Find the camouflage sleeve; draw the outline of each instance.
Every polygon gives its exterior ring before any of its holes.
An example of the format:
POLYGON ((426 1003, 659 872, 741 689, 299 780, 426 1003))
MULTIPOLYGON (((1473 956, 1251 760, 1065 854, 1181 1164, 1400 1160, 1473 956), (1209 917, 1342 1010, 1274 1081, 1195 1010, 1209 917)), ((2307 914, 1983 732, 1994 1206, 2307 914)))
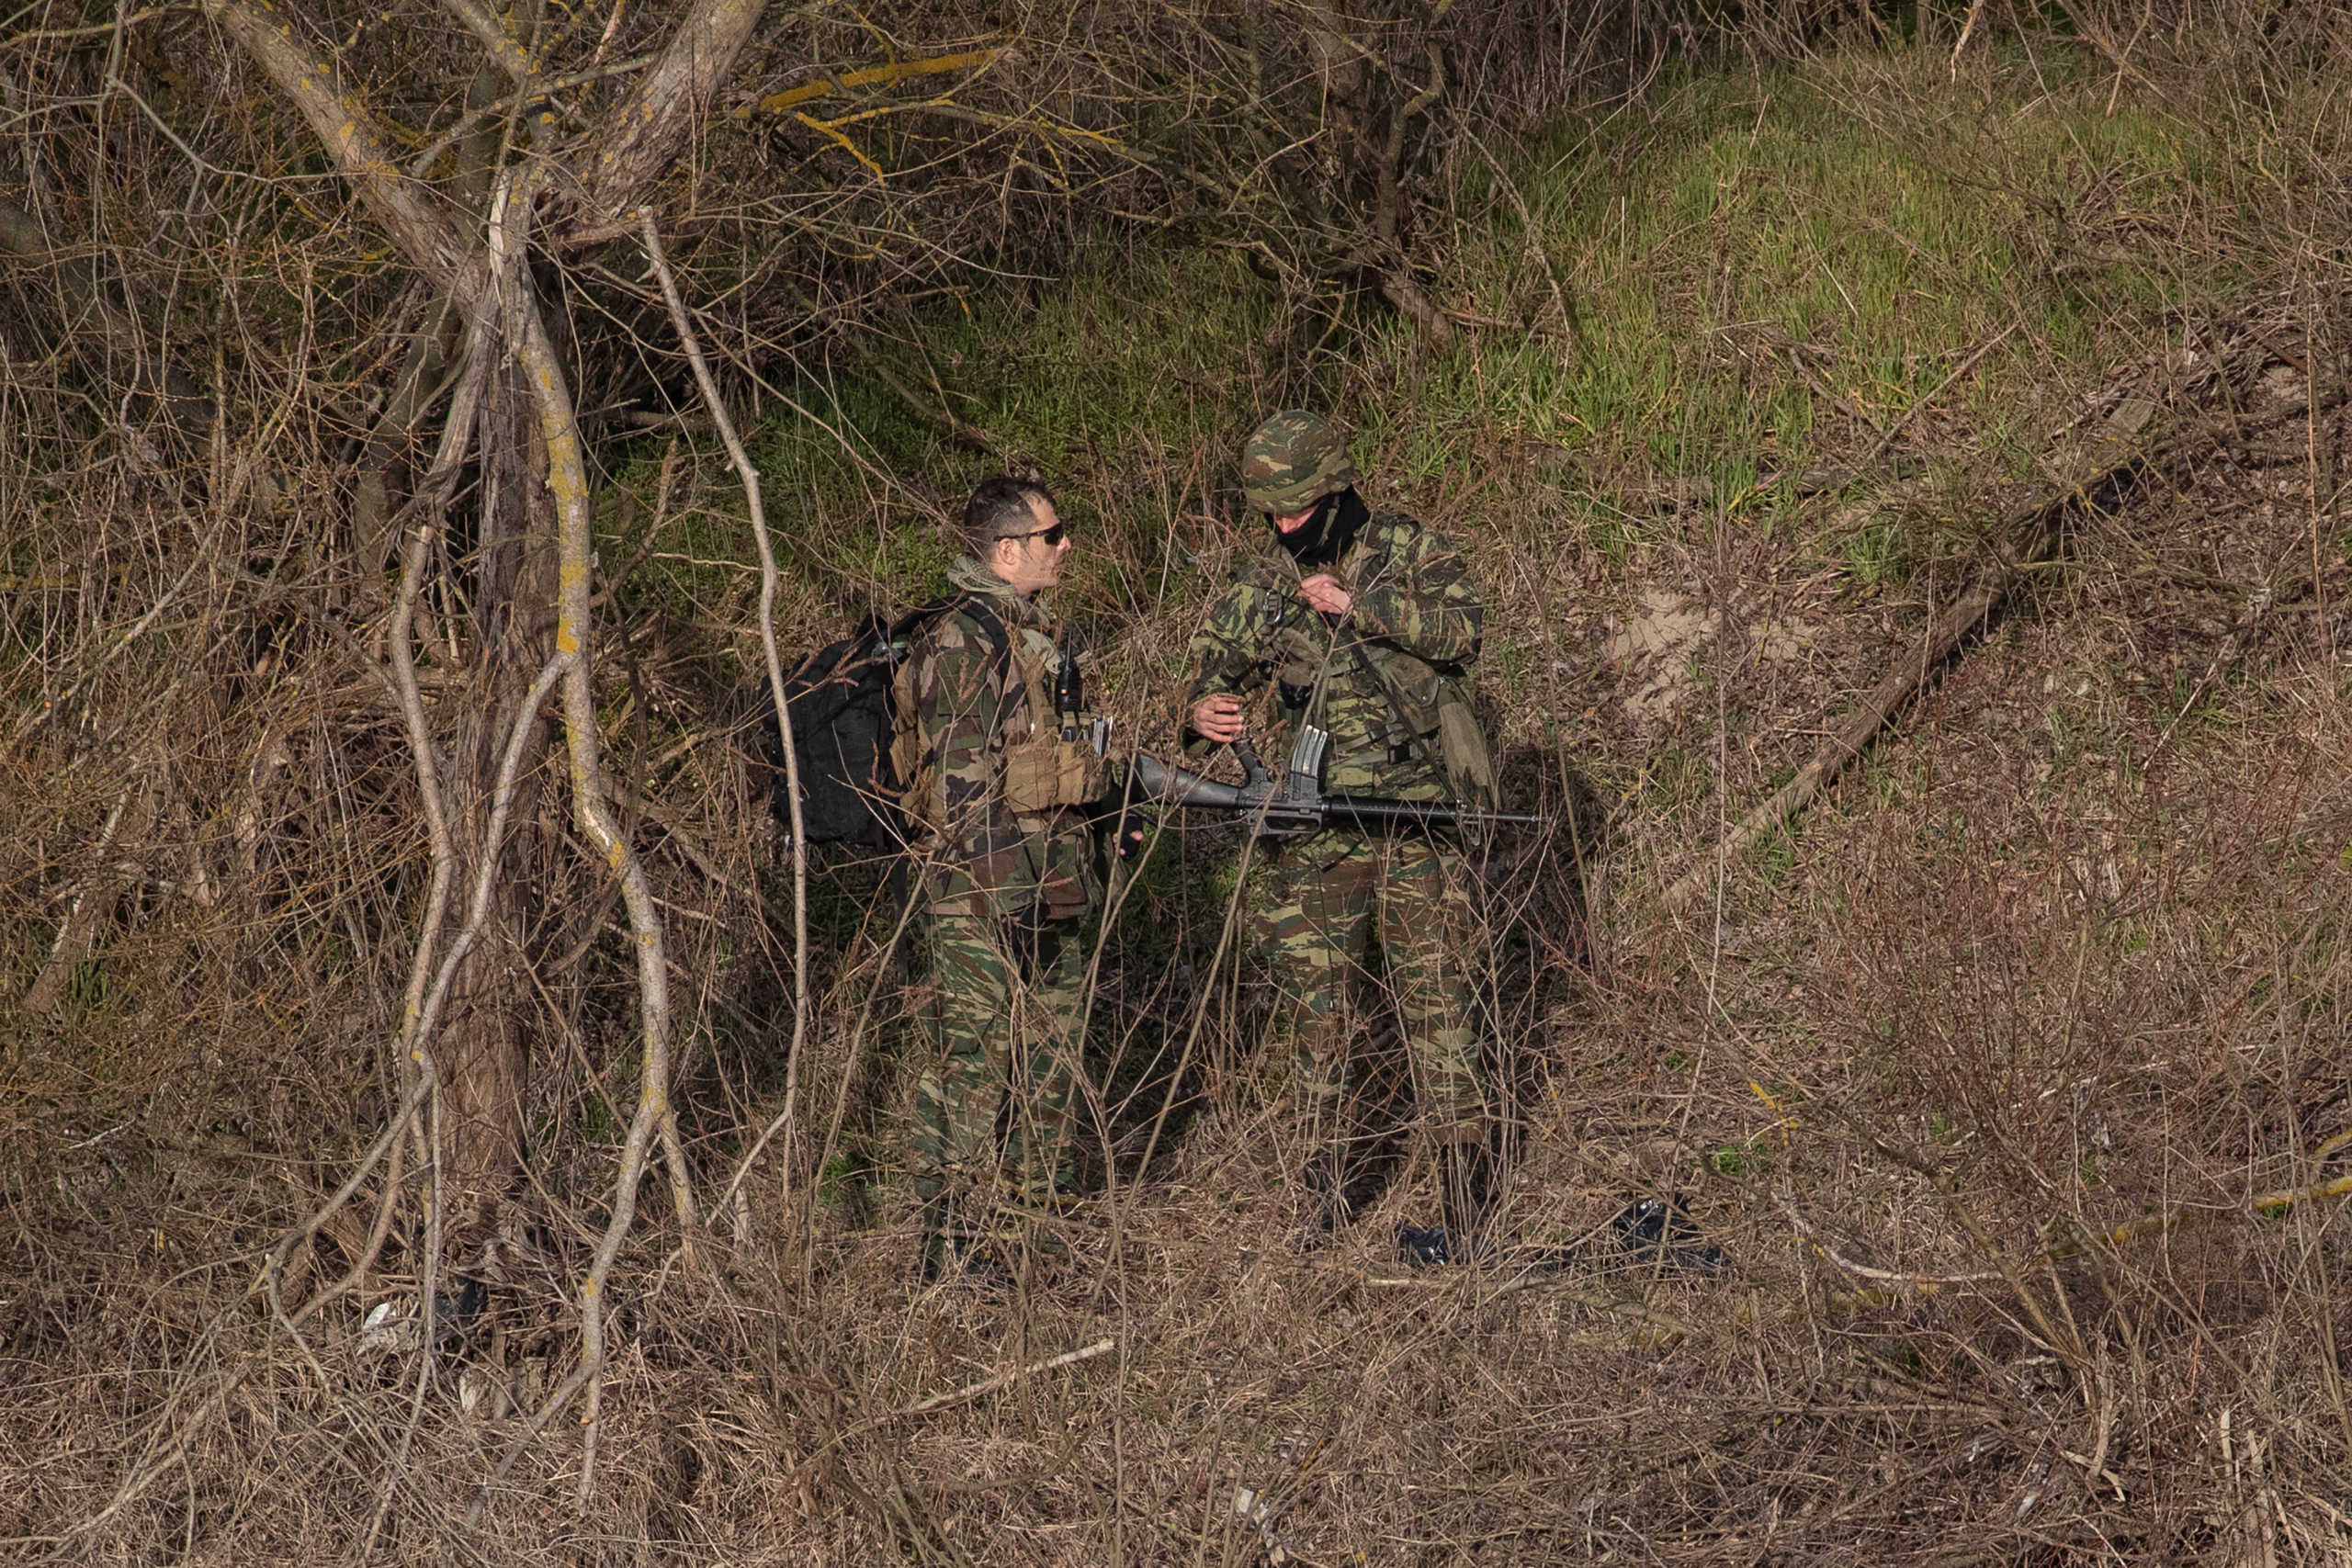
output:
POLYGON ((1259 644, 1261 627, 1272 617, 1264 587, 1246 579, 1229 585, 1213 604, 1189 645, 1187 662, 1192 674, 1177 726, 1185 752, 1198 756, 1214 750, 1214 744, 1189 728, 1191 708, 1203 697, 1222 694, 1249 697, 1264 682, 1259 669, 1263 655, 1259 644))
POLYGON ((1193 675, 1184 703, 1187 710, 1203 696, 1223 694, 1249 695, 1263 682, 1256 668, 1261 660, 1260 630, 1272 616, 1266 589, 1244 581, 1231 585, 1215 603, 1189 645, 1187 662, 1193 675))
POLYGON ((1023 837, 1004 802, 994 740, 1007 716, 1006 705, 1020 698, 1005 691, 1007 666, 988 638, 966 616, 943 615, 915 652, 917 666, 913 681, 918 728, 925 754, 936 765, 944 825, 939 852, 944 893, 971 899, 970 914, 983 917, 1004 914, 1023 900, 1002 897, 1021 880, 1023 837))
POLYGON ((1376 581, 1357 592, 1351 616, 1358 635, 1383 639, 1422 660, 1437 664, 1467 664, 1476 658, 1483 628, 1484 607, 1464 558, 1444 540, 1429 530, 1417 530, 1403 547, 1389 556, 1376 581))

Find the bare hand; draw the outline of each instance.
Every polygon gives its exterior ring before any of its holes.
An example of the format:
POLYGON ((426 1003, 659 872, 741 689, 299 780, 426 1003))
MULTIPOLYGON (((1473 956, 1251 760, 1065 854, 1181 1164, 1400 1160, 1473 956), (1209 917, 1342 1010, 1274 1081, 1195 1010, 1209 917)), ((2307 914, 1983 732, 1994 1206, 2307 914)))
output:
POLYGON ((1336 615, 1348 614, 1352 606, 1352 595, 1332 574, 1318 572, 1302 581, 1298 596, 1316 611, 1336 615))
POLYGON ((1201 699, 1191 709, 1190 723, 1193 729, 1205 739, 1216 743, 1228 743, 1239 738, 1244 731, 1242 705, 1238 697, 1231 694, 1214 694, 1201 699))

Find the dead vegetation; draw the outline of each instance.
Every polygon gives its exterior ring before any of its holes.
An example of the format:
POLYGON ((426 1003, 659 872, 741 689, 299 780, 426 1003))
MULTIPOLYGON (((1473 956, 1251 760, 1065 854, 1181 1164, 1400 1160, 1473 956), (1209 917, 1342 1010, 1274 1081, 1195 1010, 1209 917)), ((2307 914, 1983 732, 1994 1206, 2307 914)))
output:
MULTIPOLYGON (((1536 255, 1522 299, 1465 300, 1449 283, 1482 218, 1442 200, 1461 164, 1572 100, 1642 110, 1688 61, 1824 47, 1889 138, 1925 136, 1875 12, 1716 37, 1700 11, 1183 9, 992 17, 693 6, 267 12, 217 0, 198 12, 28 11, 0 47, 12 166, 0 181, 4 682, 0 1156, 0 1538, 24 1561, 1372 1562, 2352 1561, 2352 1407, 2344 1390, 2347 750, 2343 130, 2321 92, 2344 47, 2316 11, 2070 13, 2067 39, 1981 17, 1972 50, 2088 51, 2116 97, 2264 124, 2265 228, 2082 231, 2034 264, 2061 289, 2120 249, 2222 249, 2240 287, 2153 310, 2140 359, 2049 393, 2040 468, 2007 469, 1954 400, 1977 344, 1958 344, 1899 419, 1831 383, 1804 344, 1750 333, 1709 351, 1805 383, 1834 457, 1823 506, 1905 520, 1906 570, 1834 570, 1719 480, 1679 470, 1610 486, 1657 525, 1616 556, 1559 522, 1557 472, 1504 445, 1408 497, 1480 544, 1521 676, 1498 694, 1520 796, 1584 818, 1493 881, 1526 914, 1498 964, 1497 1035, 1519 1100, 1509 1256, 1442 1279, 1404 1274, 1385 1242, 1428 1197, 1408 1123, 1386 1191, 1333 1250, 1295 1255, 1278 1080, 1216 915, 1222 836, 1186 830, 1105 955, 1088 1106, 1100 1185, 1083 1214, 1022 1233, 1028 1271, 1007 1299, 911 1287, 911 1213, 886 1158, 897 1052, 889 908, 850 875, 815 887, 807 966, 747 726, 760 574, 737 558, 682 610, 630 583, 722 470, 671 447, 636 558, 598 560, 587 509, 639 431, 691 436, 707 418, 639 234, 652 225, 729 399, 771 411, 831 375, 871 374, 945 441, 1018 459, 939 367, 920 377, 922 302, 1014 272, 1041 293, 1088 247, 1182 243, 1245 251, 1312 331, 1266 345, 1266 399, 1369 378, 1367 308, 1413 322, 1408 382, 1504 332, 1585 354, 1573 276, 1536 255), (1641 1191, 1680 1194, 1734 1268, 1705 1280, 1635 1266, 1609 1222, 1641 1191), (1820 779, 1806 813, 1730 832, 1910 662, 1922 675, 1820 779), (2120 426, 2131 445, 2081 467, 2079 433, 2120 426)), ((1114 533, 1122 581, 1159 581, 1118 655, 1126 716, 1143 730, 1188 602, 1150 540, 1114 533)), ((783 658, 833 633, 838 571, 785 538, 783 658)), ((1107 457, 1082 483, 1213 494, 1215 446, 1107 457)), ((936 504, 922 480, 874 468, 874 494, 905 516, 936 504)), ((1912 52, 1943 64, 1963 17, 1932 14, 1912 52)))

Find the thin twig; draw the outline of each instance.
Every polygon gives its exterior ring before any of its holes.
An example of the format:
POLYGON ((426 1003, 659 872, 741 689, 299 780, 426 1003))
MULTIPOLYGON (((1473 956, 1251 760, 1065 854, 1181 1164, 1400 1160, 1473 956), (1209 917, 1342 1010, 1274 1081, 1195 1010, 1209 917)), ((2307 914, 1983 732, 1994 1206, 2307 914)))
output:
POLYGON ((1967 355, 1960 365, 1926 396, 1914 400, 1896 420, 1893 422, 1857 466, 1866 468, 1884 455, 1900 434, 1921 411, 1930 405, 1964 377, 1992 350, 2013 333, 2018 323, 2013 320, 1967 355))
POLYGON ((1857 1277, 1885 1282, 1933 1288, 1954 1285, 1985 1283, 2004 1278, 1998 1270, 1981 1270, 1954 1274, 1933 1275, 1883 1269, 1858 1263, 1845 1257, 1804 1219, 1793 1204, 1784 1198, 1780 1202, 1795 1232, 1812 1244, 1816 1251, 1839 1269, 1857 1277))
POLYGON ((885 1420, 910 1418, 958 1405, 1003 1389, 1026 1377, 1097 1358, 1116 1349, 1116 1338, 1106 1338, 1075 1350, 1071 1350, 977 1382, 948 1393, 937 1395, 891 1413, 885 1420))
POLYGON ((785 680, 773 621, 780 577, 765 516, 759 478, 721 398, 661 243, 651 206, 639 208, 643 243, 668 305, 673 326, 745 493, 761 569, 759 629, 786 777, 793 876, 794 944, 793 1026, 787 1055, 784 1104, 775 1124, 786 1129, 782 1160, 785 1201, 789 1206, 794 1163, 792 1131, 810 1010, 808 977, 808 851, 797 756, 791 736, 785 680))

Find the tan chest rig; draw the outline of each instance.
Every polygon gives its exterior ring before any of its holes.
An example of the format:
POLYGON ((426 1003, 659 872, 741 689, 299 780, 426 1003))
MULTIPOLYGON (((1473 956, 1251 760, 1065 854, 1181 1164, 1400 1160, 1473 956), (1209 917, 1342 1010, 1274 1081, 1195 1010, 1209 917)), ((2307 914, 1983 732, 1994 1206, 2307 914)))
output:
POLYGON ((1008 808, 1019 816, 1037 815, 1097 801, 1107 790, 1107 763, 1101 751, 1092 717, 1084 712, 1077 671, 1070 655, 1042 633, 1023 628, 1013 633, 1012 671, 1023 688, 1023 701, 1012 725, 1000 730, 1001 787, 1008 808))
MULTIPOLYGON (((985 630, 1004 632, 998 652, 1006 681, 999 709, 1004 715, 989 744, 998 761, 999 784, 1006 808, 1017 818, 1031 818, 1097 801, 1108 791, 1107 728, 1082 710, 1080 686, 1071 657, 1047 634, 1034 627, 1004 627, 991 613, 980 617, 985 630)), ((897 776, 908 781, 903 805, 909 816, 933 832, 941 829, 944 803, 936 759, 924 745, 912 718, 911 660, 897 673, 893 709, 901 717, 893 729, 892 759, 897 776)), ((1035 830, 1043 822, 1023 822, 1023 829, 1035 830)))

